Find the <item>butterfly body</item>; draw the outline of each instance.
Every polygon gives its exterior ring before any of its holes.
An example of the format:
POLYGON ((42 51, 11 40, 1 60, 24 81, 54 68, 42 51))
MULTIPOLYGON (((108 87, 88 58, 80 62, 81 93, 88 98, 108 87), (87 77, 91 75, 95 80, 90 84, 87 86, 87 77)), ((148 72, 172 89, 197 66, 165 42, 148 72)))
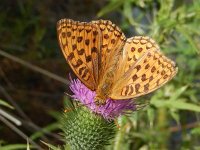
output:
POLYGON ((112 84, 112 79, 113 81, 112 76, 113 75, 108 75, 108 77, 104 77, 105 79, 105 81, 101 82, 103 83, 99 85, 96 91, 95 101, 96 105, 102 105, 106 104, 106 100, 111 97, 108 96, 111 94, 112 84))
POLYGON ((80 80, 90 89, 96 92, 95 102, 97 106, 106 104, 106 100, 110 98, 114 100, 135 98, 149 93, 159 88, 174 77, 178 70, 174 62, 162 54, 157 44, 151 38, 143 36, 137 36, 127 39, 121 30, 114 24, 110 21, 104 20, 100 20, 89 22, 80 22, 69 19, 61 19, 57 24, 58 38, 61 49, 69 65, 80 80))

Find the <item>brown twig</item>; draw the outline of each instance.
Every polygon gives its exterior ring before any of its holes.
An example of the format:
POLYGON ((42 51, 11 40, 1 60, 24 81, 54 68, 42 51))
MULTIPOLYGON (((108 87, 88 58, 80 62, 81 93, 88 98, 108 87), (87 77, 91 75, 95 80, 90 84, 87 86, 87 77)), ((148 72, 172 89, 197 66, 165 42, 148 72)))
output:
MULTIPOLYGON (((33 123, 29 117, 24 113, 18 105, 7 92, 4 87, 3 88, 0 84, 0 91, 11 104, 12 104, 19 114, 19 115, 24 119, 19 119, 19 117, 17 118, 21 121, 23 120, 23 123, 21 124, 26 123, 26 125, 30 125, 28 126, 28 130, 31 126, 33 130, 36 131, 40 131, 41 129, 40 127, 33 123), (27 121, 24 121, 25 120, 27 121)), ((50 133, 45 132, 45 134, 50 135, 57 138, 57 136, 53 135, 50 133)))
POLYGON ((27 140, 27 138, 29 142, 39 150, 42 150, 42 148, 36 143, 25 134, 11 123, 6 119, 0 115, 0 120, 4 123, 11 129, 19 135, 24 139, 27 140))
POLYGON ((34 65, 19 58, 10 54, 9 54, 2 50, 0 50, 0 55, 1 55, 7 58, 11 59, 11 60, 21 64, 22 65, 34 71, 38 72, 51 78, 61 82, 65 84, 69 84, 69 81, 64 78, 61 77, 57 75, 46 70, 34 65))
MULTIPOLYGON (((65 84, 69 84, 69 81, 55 74, 41 68, 23 60, 17 57, 7 53, 5 51, 1 50, 0 51, 0 55, 1 55, 18 63, 19 63, 24 66, 32 70, 40 73, 49 77, 65 84)), ((18 119, 21 120, 23 125, 27 125, 30 129, 30 127, 36 131, 41 131, 42 129, 42 128, 33 123, 20 108, 17 104, 2 86, 0 84, 0 90, 8 101, 13 105, 23 119, 18 119)), ((62 138, 61 137, 54 134, 50 133, 44 131, 43 133, 50 136, 58 138, 62 138)))
POLYGON ((0 75, 7 84, 9 88, 14 89, 14 86, 13 85, 8 79, 1 67, 0 65, 0 75))
POLYGON ((183 130, 192 128, 197 127, 199 126, 200 128, 200 122, 194 122, 184 125, 182 125, 171 127, 169 129, 170 132, 177 132, 183 130))
MULTIPOLYGON (((18 119, 22 122, 22 124, 27 126, 27 129, 33 129, 35 133, 36 132, 39 132, 37 131, 41 132, 50 137, 52 137, 56 139, 62 139, 62 137, 60 135, 48 132, 49 131, 44 131, 42 128, 31 122, 30 121, 22 120, 18 119)), ((44 138, 46 140, 47 140, 45 136, 44 138)))
POLYGON ((0 91, 4 96, 14 107, 16 109, 20 116, 27 120, 31 120, 30 119, 22 110, 18 105, 7 92, 4 87, 3 88, 0 84, 0 91))
POLYGON ((64 95, 63 94, 62 92, 55 94, 51 92, 52 93, 47 92, 43 92, 35 90, 30 89, 30 90, 27 91, 26 89, 19 89, 21 88, 12 89, 7 86, 3 86, 5 87, 5 90, 6 88, 8 92, 14 92, 18 94, 22 94, 26 93, 26 95, 31 96, 35 96, 43 98, 50 98, 48 97, 52 98, 53 97, 58 98, 64 95))

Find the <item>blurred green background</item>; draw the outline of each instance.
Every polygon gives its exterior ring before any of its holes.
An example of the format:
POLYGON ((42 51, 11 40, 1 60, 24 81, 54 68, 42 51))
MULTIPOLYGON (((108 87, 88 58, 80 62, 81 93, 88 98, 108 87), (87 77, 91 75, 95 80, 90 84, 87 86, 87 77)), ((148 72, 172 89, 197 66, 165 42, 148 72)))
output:
POLYGON ((59 19, 66 18, 82 21, 89 21, 99 19, 109 19, 114 23, 121 27, 127 37, 138 35, 143 35, 152 37, 160 46, 162 51, 169 57, 176 62, 179 69, 177 76, 166 85, 152 94, 137 99, 142 103, 150 102, 148 106, 128 116, 123 116, 118 119, 121 129, 117 133, 115 138, 107 149, 118 150, 163 150, 167 149, 172 150, 200 150, 200 51, 200 0, 103 0, 99 1, 93 0, 45 0, 41 1, 35 0, 19 0, 11 1, 1 0, 0 7, 0 149, 26 149, 27 138, 30 144, 35 146, 39 149, 48 149, 41 141, 57 146, 63 144, 58 122, 59 116, 64 106, 64 101, 68 99, 63 92, 70 92, 68 86, 68 74, 72 73, 64 58, 58 45, 56 29, 56 23, 59 19))

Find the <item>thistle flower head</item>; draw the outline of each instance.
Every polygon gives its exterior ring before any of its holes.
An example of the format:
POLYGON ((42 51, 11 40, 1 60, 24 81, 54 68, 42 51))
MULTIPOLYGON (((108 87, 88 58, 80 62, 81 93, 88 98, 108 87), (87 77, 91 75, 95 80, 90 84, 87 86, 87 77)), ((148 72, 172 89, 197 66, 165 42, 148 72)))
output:
POLYGON ((86 106, 93 112, 101 115, 106 119, 113 119, 130 111, 132 111, 136 110, 136 106, 132 100, 131 99, 123 100, 116 100, 110 99, 110 98, 106 100, 106 104, 105 105, 97 106, 96 105, 94 101, 95 95, 96 95, 95 91, 92 91, 89 89, 83 84, 82 84, 80 80, 76 79, 75 80, 71 80, 70 87, 70 88, 74 94, 72 97, 76 100, 79 101, 86 106))

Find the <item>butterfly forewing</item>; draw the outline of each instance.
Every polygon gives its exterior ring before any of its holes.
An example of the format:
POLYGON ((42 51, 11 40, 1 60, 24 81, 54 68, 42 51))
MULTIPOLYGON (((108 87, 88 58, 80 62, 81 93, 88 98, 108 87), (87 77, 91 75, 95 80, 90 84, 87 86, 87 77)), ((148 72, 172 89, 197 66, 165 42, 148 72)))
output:
POLYGON ((77 76, 86 86, 92 90, 95 90, 97 86, 98 82, 98 65, 99 61, 98 56, 99 56, 98 51, 100 48, 100 36, 99 29, 96 24, 81 22, 74 21, 70 19, 63 19, 58 22, 57 27, 59 43, 63 52, 64 55, 67 61, 77 76))
POLYGON ((106 20, 100 20, 96 21, 92 21, 92 23, 97 24, 101 32, 101 48, 100 53, 101 57, 100 70, 100 81, 101 83, 102 79, 106 73, 106 71, 111 69, 111 70, 115 71, 114 67, 115 68, 118 62, 119 57, 121 57, 122 51, 122 49, 125 43, 126 38, 122 31, 114 24, 110 21, 106 20))
MULTIPOLYGON (((141 40, 136 43, 134 38, 132 38, 132 44, 129 42, 125 44, 124 50, 123 55, 124 53, 123 60, 121 64, 121 65, 123 69, 117 74, 120 74, 118 78, 113 87, 112 94, 109 96, 114 99, 124 99, 137 97, 142 95, 147 94, 157 89, 172 78, 176 74, 177 70, 173 61, 172 61, 166 57, 160 52, 159 48, 152 39, 145 37, 141 37, 141 39, 145 40, 146 38, 146 42, 141 43, 141 40), (130 58, 135 58, 133 59, 135 60, 131 59, 130 58), (134 49, 134 51, 131 50, 134 49), (122 74, 119 73, 122 72, 122 74)), ((138 39, 138 37, 135 38, 138 39)))

